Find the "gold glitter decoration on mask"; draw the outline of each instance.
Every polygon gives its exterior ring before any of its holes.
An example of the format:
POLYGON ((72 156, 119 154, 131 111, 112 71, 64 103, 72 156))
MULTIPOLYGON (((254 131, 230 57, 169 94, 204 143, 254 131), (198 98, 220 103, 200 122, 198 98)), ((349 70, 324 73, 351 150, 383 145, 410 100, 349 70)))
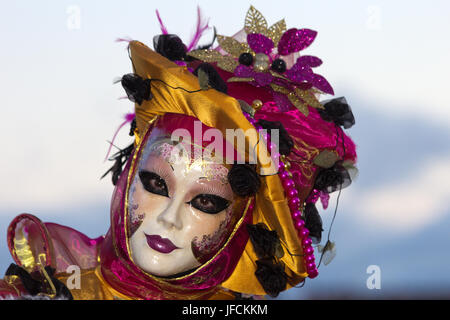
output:
POLYGON ((231 55, 236 58, 240 58, 239 57, 242 53, 251 52, 251 51, 247 43, 242 43, 231 37, 219 35, 217 35, 217 39, 219 44, 221 48, 231 55))
POLYGON ((282 19, 270 27, 268 31, 267 32, 267 36, 272 39, 273 42, 275 47, 277 46, 280 40, 282 35, 286 30, 286 24, 284 19, 282 19))
POLYGON ((245 31, 247 34, 256 33, 266 34, 267 32, 268 25, 266 20, 262 14, 256 9, 252 6, 250 6, 245 18, 245 23, 244 27, 245 31))

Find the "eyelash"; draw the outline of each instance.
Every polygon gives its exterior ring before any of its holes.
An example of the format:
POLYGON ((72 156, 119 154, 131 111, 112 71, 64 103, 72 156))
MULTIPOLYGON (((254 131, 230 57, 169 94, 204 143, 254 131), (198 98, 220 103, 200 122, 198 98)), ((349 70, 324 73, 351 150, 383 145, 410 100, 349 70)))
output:
POLYGON ((162 196, 169 197, 168 193, 168 189, 165 180, 159 176, 159 175, 153 172, 145 171, 140 171, 139 174, 140 179, 145 190, 151 193, 157 194, 162 196), (156 180, 156 183, 162 183, 163 185, 158 189, 151 183, 152 179, 156 180))
POLYGON ((228 207, 229 205, 229 201, 219 196, 214 195, 210 194, 199 194, 190 201, 186 203, 189 204, 195 208, 203 212, 210 214, 216 214, 222 211, 228 207), (213 208, 207 208, 205 204, 205 207, 200 204, 196 203, 196 201, 201 201, 201 199, 205 199, 213 204, 213 208))
MULTIPOLYGON (((190 205, 196 209, 208 214, 216 214, 226 209, 229 205, 229 201, 222 197, 216 195, 210 194, 199 194, 193 198, 193 199, 185 203, 190 205), (201 203, 202 200, 205 200, 212 204, 212 208, 206 205, 201 203)), ((140 171, 139 176, 142 184, 145 190, 151 193, 167 197, 169 197, 168 192, 168 188, 166 183, 164 179, 157 174, 153 172, 147 171, 140 171), (155 184, 160 183, 159 189, 155 184), (157 181, 152 183, 152 180, 156 180, 157 181)))

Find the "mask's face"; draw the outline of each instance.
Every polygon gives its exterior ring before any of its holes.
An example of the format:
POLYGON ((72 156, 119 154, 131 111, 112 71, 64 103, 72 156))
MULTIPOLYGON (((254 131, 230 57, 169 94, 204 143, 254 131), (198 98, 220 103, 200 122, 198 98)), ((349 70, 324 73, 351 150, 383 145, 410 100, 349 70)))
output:
POLYGON ((227 179, 228 169, 224 166, 195 156, 191 157, 179 153, 177 147, 159 131, 155 129, 150 136, 141 157, 135 177, 130 188, 128 211, 129 241, 133 262, 143 270, 151 274, 164 277, 176 275, 194 269, 212 257, 225 242, 231 231, 234 222, 232 217, 234 197, 227 179))

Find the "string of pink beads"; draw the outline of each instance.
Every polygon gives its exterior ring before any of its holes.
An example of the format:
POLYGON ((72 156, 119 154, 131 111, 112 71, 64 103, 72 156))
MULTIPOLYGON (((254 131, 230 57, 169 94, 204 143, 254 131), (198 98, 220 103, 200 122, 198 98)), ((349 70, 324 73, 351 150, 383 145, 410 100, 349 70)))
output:
POLYGON ((315 263, 314 250, 312 246, 312 241, 309 237, 309 230, 305 227, 305 223, 301 216, 302 215, 300 210, 301 204, 298 196, 298 192, 296 188, 290 172, 290 162, 282 155, 279 162, 279 175, 286 193, 290 210, 295 228, 297 229, 298 235, 302 242, 303 251, 306 270, 309 278, 315 278, 319 274, 315 263))
MULTIPOLYGON (((284 155, 280 155, 279 153, 271 153, 271 156, 276 159, 279 158, 278 165, 279 172, 278 174, 286 193, 291 214, 294 225, 298 233, 299 238, 301 239, 303 251, 306 270, 309 278, 315 278, 319 274, 315 263, 314 250, 312 246, 312 241, 309 237, 309 230, 305 227, 305 223, 302 217, 300 200, 298 196, 298 192, 296 188, 295 183, 289 170, 291 165, 284 155)), ((274 144, 270 140, 270 136, 267 134, 261 134, 266 143, 270 152, 274 148, 274 144)), ((253 118, 244 113, 251 124, 259 131, 262 129, 253 118)))

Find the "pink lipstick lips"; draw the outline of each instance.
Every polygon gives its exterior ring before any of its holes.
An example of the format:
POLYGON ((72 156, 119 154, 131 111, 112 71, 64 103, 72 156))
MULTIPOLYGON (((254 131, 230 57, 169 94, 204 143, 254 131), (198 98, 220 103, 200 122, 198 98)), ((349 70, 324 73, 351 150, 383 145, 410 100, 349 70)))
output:
POLYGON ((148 245, 153 249, 157 251, 162 253, 167 254, 171 252, 176 249, 180 249, 174 245, 170 240, 166 238, 162 238, 161 236, 157 235, 145 235, 147 240, 148 245))

